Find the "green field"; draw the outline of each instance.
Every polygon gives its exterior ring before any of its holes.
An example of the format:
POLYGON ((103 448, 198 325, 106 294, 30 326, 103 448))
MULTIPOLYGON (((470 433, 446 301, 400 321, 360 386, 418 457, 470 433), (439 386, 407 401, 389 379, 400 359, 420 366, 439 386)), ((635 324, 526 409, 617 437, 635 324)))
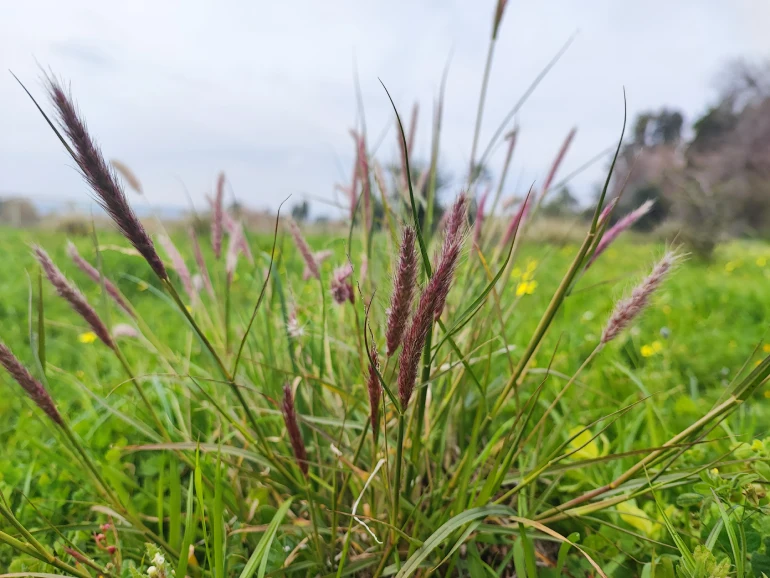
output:
MULTIPOLYGON (((167 429, 169 441, 160 436, 119 361, 41 277, 28 245, 39 242, 109 324, 132 323, 66 256, 64 235, 49 232, 2 230, 0 242, 6 262, 0 285, 0 337, 39 378, 42 351, 48 390, 123 505, 166 543, 169 561, 182 544, 194 544, 188 575, 237 576, 263 537, 276 536, 264 555, 265 571, 280 575, 336 575, 340 552, 345 551, 345 573, 372 574, 381 562, 383 549, 350 515, 355 501, 378 541, 390 543, 397 417, 388 397, 377 447, 368 432, 367 362, 364 343, 365 306, 359 293, 354 304, 333 305, 327 287, 333 269, 346 261, 346 238, 308 238, 314 250, 331 249, 335 254, 322 265, 322 283, 301 280, 303 263, 288 234, 279 232, 273 273, 244 348, 236 382, 275 456, 291 473, 286 481, 272 469, 228 384, 152 271, 118 234, 98 233, 102 269, 135 307, 143 337, 119 340, 127 363, 167 429), (294 384, 310 466, 308 486, 302 484, 278 409, 284 383, 294 384), (294 500, 272 535, 267 525, 289 497, 294 500), (302 330, 300 337, 287 338, 286 323, 292 309, 302 330), (387 463, 365 492, 362 487, 380 457, 387 463)), ((520 429, 525 442, 492 498, 527 520, 613 480, 641 458, 698 420, 770 351, 763 343, 770 314, 770 244, 737 241, 719 248, 710 264, 687 259, 654 296, 651 306, 634 325, 595 357, 551 410, 546 409, 597 344, 612 307, 647 272, 666 247, 625 239, 611 246, 569 292, 514 394, 485 422, 579 247, 525 244, 478 313, 454 336, 456 351, 436 328, 430 377, 428 403, 421 447, 416 457, 412 440, 404 446, 404 476, 417 484, 401 494, 399 561, 388 555, 386 573, 411 560, 445 527, 444 539, 425 555, 421 572, 442 564, 442 571, 474 576, 514 567, 553 576, 559 540, 538 526, 522 525, 494 510, 451 526, 498 468, 510 432, 520 429), (543 385, 527 424, 518 415, 543 385), (529 480, 522 491, 512 491, 521 480, 529 480)), ((622 485, 625 496, 654 484, 655 491, 547 523, 549 528, 578 542, 607 575, 630 576, 653 570, 663 575, 680 562, 682 549, 710 543, 717 560, 728 558, 747 575, 758 575, 769 555, 770 527, 761 516, 768 467, 762 439, 767 435, 769 389, 762 387, 724 421, 716 420, 688 442, 704 442, 672 452, 622 485), (677 531, 679 548, 664 524, 666 518, 677 531), (753 447, 731 454, 741 441, 753 447)), ((7 374, 2 374, 0 489, 16 519, 66 562, 68 542, 104 568, 124 577, 148 567, 140 529, 112 514, 51 424, 7 374), (110 519, 119 531, 106 537, 120 557, 92 537, 110 519)), ((214 260, 207 237, 202 242, 219 298, 201 297, 189 310, 230 368, 270 262, 271 233, 249 233, 256 265, 241 261, 226 299, 223 266, 214 260)), ((393 240, 384 231, 373 235, 367 279, 356 278, 365 297, 374 294, 369 316, 370 332, 382 355, 392 273, 393 240)), ((447 328, 483 289, 488 277, 477 254, 466 246, 443 318, 447 328)), ((52 566, 3 546, 0 566, 14 572, 50 572, 52 566)), ((590 571, 589 561, 572 548, 566 562, 573 576, 590 571)), ((75 240, 81 254, 95 264, 95 242, 88 237, 75 240)), ((191 270, 195 265, 186 235, 173 235, 191 270)), ((395 358, 381 369, 384 381, 395 384, 395 358)), ((357 234, 350 255, 358 272, 362 250, 357 234)), ((491 273, 502 265, 489 249, 484 253, 491 273)), ((2 530, 18 537, 10 521, 2 530)), ((407 419, 408 441, 416 423, 407 419)))

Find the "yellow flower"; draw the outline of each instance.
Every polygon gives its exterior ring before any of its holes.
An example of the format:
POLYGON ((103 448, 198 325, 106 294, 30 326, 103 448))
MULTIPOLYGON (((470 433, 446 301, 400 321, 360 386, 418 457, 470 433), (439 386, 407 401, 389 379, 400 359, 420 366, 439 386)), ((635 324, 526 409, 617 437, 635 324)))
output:
POLYGON ((96 334, 91 331, 80 334, 78 340, 79 338, 80 343, 87 344, 93 343, 97 338, 96 334))
POLYGON ((765 267, 767 264, 767 258, 765 257, 758 257, 756 260, 756 265, 760 267, 765 267))
POLYGON ((516 279, 517 279, 521 276, 522 272, 520 268, 518 267, 514 267, 511 272, 511 278, 516 279))
POLYGON ((147 283, 144 281, 140 281, 138 284, 138 290, 141 291, 146 291, 149 287, 148 283, 147 283))
POLYGON ((594 459, 599 457, 600 453, 598 445, 594 439, 590 430, 584 430, 580 425, 571 429, 569 433, 570 436, 577 436, 568 443, 572 448, 576 450, 573 456, 580 459, 594 459))
POLYGON ((521 278, 523 281, 527 281, 531 280, 534 276, 534 271, 527 270, 522 274, 521 278))
POLYGON ((537 281, 532 280, 530 281, 523 281, 518 284, 516 290, 516 296, 519 297, 525 295, 529 295, 533 294, 538 285, 537 281))
POLYGON ((763 346, 763 352, 768 353, 770 353, 770 343, 765 343, 763 346))
POLYGON ((751 445, 751 448, 756 451, 762 451, 764 450, 764 446, 763 442, 757 439, 754 439, 751 445))
POLYGON ((770 390, 766 390, 764 393, 764 397, 768 399, 770 399, 770 390))
POLYGON ((657 340, 648 345, 643 345, 640 350, 641 355, 646 358, 646 357, 650 357, 662 351, 663 347, 660 341, 657 340))
POLYGON ((185 307, 188 312, 188 313, 192 313, 192 309, 190 305, 185 305, 185 307))
POLYGON ((620 513, 620 518, 627 524, 639 530, 647 536, 651 536, 655 534, 655 524, 651 521, 646 513, 636 505, 635 500, 631 500, 627 502, 622 502, 617 505, 617 509, 620 513))
POLYGON ((719 475, 719 469, 715 467, 710 470, 710 473, 714 475, 715 476, 719 475))

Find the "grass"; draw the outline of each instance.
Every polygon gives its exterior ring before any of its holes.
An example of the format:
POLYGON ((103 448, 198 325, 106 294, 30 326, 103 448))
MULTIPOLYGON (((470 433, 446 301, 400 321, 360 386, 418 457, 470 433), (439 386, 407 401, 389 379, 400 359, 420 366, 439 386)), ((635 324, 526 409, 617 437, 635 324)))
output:
MULTIPOLYGON (((770 245, 742 241, 723 246, 710 264, 687 260, 652 296, 651 306, 607 344, 604 329, 612 311, 669 248, 637 242, 625 234, 585 268, 605 229, 603 192, 590 224, 578 222, 558 245, 535 240, 544 190, 534 187, 512 215, 486 217, 479 244, 467 241, 465 212, 449 210, 446 224, 433 227, 444 83, 437 101, 427 191, 412 188, 409 153, 392 185, 379 176, 369 152, 362 110, 356 133, 356 177, 349 193, 350 228, 309 239, 309 248, 276 220, 275 236, 247 234, 254 264, 230 249, 241 247, 241 228, 229 225, 221 256, 213 254, 208 234, 201 236, 203 265, 193 266, 194 248, 184 234, 172 235, 183 258, 161 259, 67 93, 49 78, 53 121, 38 107, 123 235, 101 231, 76 243, 81 254, 119 287, 136 311, 135 320, 67 259, 63 236, 43 231, 0 231, 6 262, 0 285, 0 335, 42 385, 15 366, 4 349, 0 360, 20 380, 21 389, 4 372, 0 470, 0 563, 13 575, 135 578, 293 576, 573 576, 759 576, 770 573, 770 525, 767 521, 770 438, 766 438, 770 347, 765 346, 770 245), (421 284, 400 352, 385 358, 385 336, 399 228, 415 228, 421 284), (96 311, 85 310, 94 328, 129 323, 137 334, 108 348, 47 284, 28 253, 28 243, 37 242, 85 293, 96 311), (44 386, 59 409, 44 415, 22 391, 44 399, 44 386), (209 270, 214 290, 192 290, 189 274, 209 270), (319 249, 333 252, 317 272, 302 278, 307 263, 319 249), (369 392, 381 396, 380 410, 372 417, 369 392), (380 368, 373 372, 372 344, 380 354, 380 368), (447 290, 446 307, 433 318, 447 290), (350 261, 351 278, 339 267, 350 261)), ((490 71, 506 2, 497 3, 473 137, 467 194, 478 200, 477 173, 509 126, 506 117, 487 144, 480 140, 490 71)), ((508 116, 513 116, 562 52, 544 68, 508 116)), ((213 231, 222 232, 221 211, 214 211, 213 231)), ((548 174, 555 176, 571 135, 548 174)), ((400 150, 410 149, 402 128, 400 150)))
MULTIPOLYGON (((306 489, 275 486, 264 475, 265 462, 238 430, 215 412, 214 404, 237 411, 224 385, 217 385, 209 359, 142 260, 116 249, 126 245, 116 235, 100 235, 104 273, 115 280, 158 340, 174 353, 172 362, 142 339, 120 342, 128 363, 142 380, 173 431, 174 444, 154 443, 152 450, 137 451, 135 446, 153 442, 127 420, 146 420, 117 360, 100 342, 89 342, 87 326, 44 286, 47 375, 52 396, 116 488, 171 544, 193 543, 199 572, 236 576, 252 552, 262 551, 261 567, 276 572, 288 547, 299 572, 335 572, 326 559, 346 547, 348 570, 373 571, 377 543, 348 513, 378 458, 386 456, 392 469, 396 419, 388 401, 385 431, 376 456, 366 435, 367 408, 360 334, 349 329, 362 323, 363 305, 328 306, 323 331, 317 281, 300 282, 303 263, 286 238, 280 241, 275 277, 246 346, 240 379, 272 446, 292 468, 275 402, 285 381, 312 392, 301 411, 312 474, 306 489), (283 322, 282 302, 294 302, 304 335, 288 344, 283 322), (277 507, 294 494, 294 503, 270 540, 260 540, 277 507), (334 546, 328 529, 334 515, 340 528, 334 546), (180 461, 173 449, 186 452, 193 466, 180 461), (329 449, 332 443, 343 453, 337 461, 329 449), (323 379, 317 363, 322 358, 326 366, 323 379), (318 349, 322 340, 328 344, 323 358, 318 349), (219 480, 213 490, 202 479, 219 480)), ((405 451, 406 466, 415 468, 425 488, 448 487, 449 497, 403 491, 402 522, 411 533, 401 539, 401 562, 443 564, 446 571, 499 566, 520 547, 512 515, 531 520, 552 506, 610 481, 636 457, 610 458, 658 446, 708 412, 747 360, 760 360, 768 318, 763 306, 769 292, 770 245, 742 242, 721 247, 713 263, 686 262, 654 299, 654 305, 631 331, 601 353, 601 363, 590 364, 548 417, 548 426, 514 462, 495 498, 508 494, 523 472, 536 470, 551 443, 563 444, 584 425, 590 428, 566 446, 578 450, 558 467, 546 469, 528 489, 502 501, 515 509, 502 517, 461 518, 438 534, 436 550, 419 550, 442 525, 475 510, 458 492, 484 480, 485 462, 470 456, 492 457, 517 409, 512 397, 473 454, 466 453, 477 415, 476 389, 447 345, 438 352, 431 376, 430 416, 450 415, 442 432, 430 420, 425 425, 425 457, 414 462, 405 451), (427 469, 430 455, 443 459, 427 469)), ((112 517, 90 507, 100 500, 62 451, 46 420, 4 375, 2 491, 16 517, 46 545, 62 549, 65 536, 96 559, 104 555, 91 535, 112 517)), ((520 389, 520 404, 542 384, 537 418, 594 347, 614 302, 647 268, 664 247, 622 242, 609 248, 573 290, 544 340, 520 389), (553 376, 542 383, 549 365, 553 376)), ((458 339, 470 366, 489 391, 499 391, 578 247, 524 244, 509 274, 508 288, 486 307, 505 318, 504 329, 493 319, 471 339, 458 339)), ((650 494, 637 497, 628 514, 620 505, 552 525, 562 537, 576 531, 585 550, 605 571, 610 564, 633 574, 671 549, 650 546, 650 540, 671 543, 650 494)), ((97 287, 66 260, 63 237, 54 233, 2 231, 9 270, 29 273, 5 276, 0 287, 4 339, 31 368, 35 363, 29 343, 30 318, 34 331, 37 271, 26 244, 37 241, 113 322, 125 322, 117 308, 107 307, 97 287)), ((676 471, 719 459, 738 442, 764 438, 767 413, 762 392, 711 433, 712 442, 691 449, 683 455, 676 471)), ((232 289, 233 311, 249 311, 260 288, 272 238, 251 239, 259 263, 251 270, 242 263, 232 289)), ((379 540, 385 541, 393 528, 388 526, 387 476, 379 475, 364 493, 358 510, 379 540)), ((386 288, 389 283, 389 237, 378 233, 368 285, 386 288)), ((478 273, 479 261, 472 255, 465 256, 449 301, 450 320, 478 273)), ((676 499, 693 488, 676 487, 657 494, 691 543, 693 531, 676 499)), ((118 525, 122 563, 142 567, 143 539, 118 525)), ((322 266, 322 279, 345 257, 345 246, 335 239, 309 239, 314 249, 331 248, 336 254, 322 266)), ((373 300, 370 316, 375 341, 382 342, 386 289, 373 300)), ((547 534, 531 525, 525 535, 539 545, 536 554, 555 563, 547 534)), ((7 568, 44 569, 29 557, 4 549, 7 568)), ((731 480, 746 468, 721 465, 719 475, 731 480)), ((77 243, 82 254, 93 261, 93 242, 87 238, 77 243)), ((193 311, 197 318, 216 317, 216 305, 193 311)), ((589 568, 573 549, 567 565, 589 568)), ((246 313, 233 324, 243 330, 246 313)))

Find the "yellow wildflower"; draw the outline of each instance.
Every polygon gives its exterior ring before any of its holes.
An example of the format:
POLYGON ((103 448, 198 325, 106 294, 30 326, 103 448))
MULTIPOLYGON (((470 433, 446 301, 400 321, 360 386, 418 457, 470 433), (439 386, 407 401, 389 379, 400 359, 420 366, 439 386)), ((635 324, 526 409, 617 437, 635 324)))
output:
POLYGON ((80 343, 87 344, 93 343, 97 338, 96 334, 91 331, 80 334, 78 340, 79 338, 80 343))
POLYGON ((768 399, 770 399, 770 390, 766 390, 764 393, 764 397, 768 399))
POLYGON ((657 340, 648 345, 643 345, 640 350, 641 355, 644 357, 650 357, 662 351, 663 347, 661 342, 657 340))
POLYGON ((533 294, 538 284, 534 279, 529 281, 523 281, 518 284, 516 290, 516 296, 519 297, 525 295, 529 295, 533 294))
POLYGON ((511 278, 516 279, 520 278, 522 274, 522 270, 518 267, 514 267, 511 272, 511 278))
POLYGON ((715 467, 710 470, 710 473, 715 476, 719 475, 719 469, 715 467))
POLYGON ((534 271, 532 271, 528 269, 522 274, 521 279, 524 281, 528 281, 534 278, 534 271))
POLYGON ((763 352, 768 353, 770 353, 770 343, 765 343, 763 346, 763 352))
POLYGON ((139 291, 146 291, 149 287, 148 283, 147 283, 144 281, 140 281, 137 286, 139 291))
POLYGON ((577 436, 568 443, 572 448, 576 450, 573 456, 579 459, 594 459, 599 457, 600 453, 598 445, 594 439, 590 430, 584 430, 580 425, 571 429, 569 433, 570 436, 577 436))
POLYGON ((767 258, 763 256, 756 258, 756 265, 760 267, 765 267, 767 264, 767 258))
POLYGON ((754 439, 751 445, 751 448, 756 451, 762 451, 764 450, 764 446, 763 442, 757 439, 754 439))

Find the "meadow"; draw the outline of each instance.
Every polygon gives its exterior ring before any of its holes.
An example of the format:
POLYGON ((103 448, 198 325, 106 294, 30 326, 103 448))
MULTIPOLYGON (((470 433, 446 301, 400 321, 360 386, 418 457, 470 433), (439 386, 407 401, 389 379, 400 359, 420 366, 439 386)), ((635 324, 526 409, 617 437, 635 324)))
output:
MULTIPOLYGON (((138 313, 133 322, 68 258, 65 235, 54 232, 3 230, 1 239, 8 273, 0 283, 2 338, 30 368, 40 367, 40 333, 44 333, 44 372, 51 395, 119 497, 170 549, 188 545, 188 575, 239 576, 253 551, 263 555, 251 569, 269 575, 334 575, 343 547, 347 556, 339 575, 374 573, 387 540, 397 416, 386 397, 378 447, 372 446, 366 389, 368 362, 363 341, 365 301, 337 305, 315 279, 302 280, 303 258, 281 227, 275 248, 274 269, 243 353, 241 385, 269 443, 289 467, 293 460, 279 412, 282 385, 294 384, 307 405, 299 411, 309 454, 311 498, 272 475, 243 418, 229 420, 239 409, 186 320, 142 258, 115 232, 74 240, 80 254, 95 263, 97 242, 104 276, 113 280, 138 313), (158 411, 172 440, 162 439, 138 401, 120 361, 45 283, 29 244, 40 244, 110 324, 129 323, 142 334, 119 339, 121 353, 158 411), (391 470, 361 491, 382 456, 391 470), (352 502, 361 499, 358 521, 350 519, 352 502)), ((707 413, 736 379, 766 356, 767 296, 770 291, 770 246, 760 242, 734 242, 719 248, 712 262, 683 261, 636 324, 581 372, 557 405, 548 407, 595 347, 616 301, 645 274, 666 246, 623 237, 598 258, 566 298, 516 392, 502 408, 492 435, 479 441, 470 455, 478 396, 467 370, 481 377, 491 407, 580 247, 572 244, 522 243, 495 296, 456 341, 470 367, 464 370, 455 352, 442 343, 430 373, 426 420, 424 456, 414 459, 405 447, 405 464, 420 471, 419 492, 404 490, 402 564, 422 549, 442 524, 474 508, 459 505, 460 475, 469 463, 465 491, 477 492, 493 468, 468 456, 494 456, 535 391, 539 394, 526 432, 544 414, 549 423, 521 448, 495 495, 514 508, 458 523, 412 571, 440 568, 440 573, 507 575, 514 568, 537 576, 596 572, 584 556, 558 549, 559 539, 541 527, 514 523, 611 481, 626 468, 707 413), (526 491, 504 498, 533 471, 538 475, 526 491), (566 456, 553 461, 554 447, 566 456)), ((608 575, 666 574, 700 544, 709 544, 717 560, 735 560, 728 527, 742 540, 746 575, 760 575, 770 529, 762 520, 768 389, 762 389, 670 463, 657 463, 621 487, 625 498, 547 524, 576 544, 608 575), (728 515, 726 526, 718 508, 722 499, 728 515)), ((71 547, 114 576, 145 575, 155 553, 145 551, 146 536, 99 496, 48 421, 9 376, 3 375, 1 492, 15 520, 48 550, 87 573, 94 570, 66 553, 71 547)), ((258 233, 249 237, 256 264, 240 261, 229 290, 230 340, 223 335, 225 303, 202 294, 191 310, 230 363, 265 279, 274 238, 258 233)), ((373 256, 364 279, 355 274, 362 294, 374 295, 368 315, 372 338, 381 348, 393 270, 394 239, 382 231, 370 237, 373 256)), ((447 307, 450 320, 477 287, 482 261, 471 251, 464 252, 447 307)), ((332 251, 321 267, 322 280, 347 259, 347 238, 308 237, 314 251, 332 251)), ((1 565, 10 572, 48 572, 52 567, 33 555, 4 546, 1 565)), ((193 270, 189 237, 182 231, 172 236, 193 270)), ((404 569, 390 558, 380 570, 385 576, 404 569)), ((212 266, 213 287, 221 289, 228 283, 212 266)), ((207 237, 201 240, 207 262, 216 263, 207 237)), ((352 255, 360 254, 362 243, 354 241, 352 255)))
POLYGON ((547 64, 493 132, 484 124, 484 106, 496 41, 507 2, 495 5, 465 185, 441 192, 439 175, 444 81, 435 103, 430 162, 420 171, 411 167, 417 107, 406 130, 392 99, 399 155, 386 174, 371 148, 359 102, 351 185, 340 185, 342 217, 321 236, 314 225, 276 215, 274 228, 252 230, 224 205, 225 174, 218 176, 209 211, 187 224, 140 221, 131 206, 143 185, 125 164, 106 161, 73 98, 54 77, 45 78, 46 103, 29 90, 31 114, 41 113, 112 224, 74 238, 49 230, 0 230, 4 267, 0 280, 0 424, 0 576, 103 578, 246 578, 272 576, 445 576, 735 578, 770 576, 768 424, 770 244, 738 239, 719 246, 709 262, 688 255, 686 247, 656 243, 630 230, 652 206, 650 200, 622 215, 609 192, 615 166, 624 141, 627 117, 597 203, 545 243, 533 234, 546 218, 544 200, 566 183, 555 178, 576 131, 570 131, 545 178, 523 198, 510 197, 506 179, 516 142, 515 115, 571 41, 547 64), (493 186, 482 182, 500 145, 507 155, 493 186))

